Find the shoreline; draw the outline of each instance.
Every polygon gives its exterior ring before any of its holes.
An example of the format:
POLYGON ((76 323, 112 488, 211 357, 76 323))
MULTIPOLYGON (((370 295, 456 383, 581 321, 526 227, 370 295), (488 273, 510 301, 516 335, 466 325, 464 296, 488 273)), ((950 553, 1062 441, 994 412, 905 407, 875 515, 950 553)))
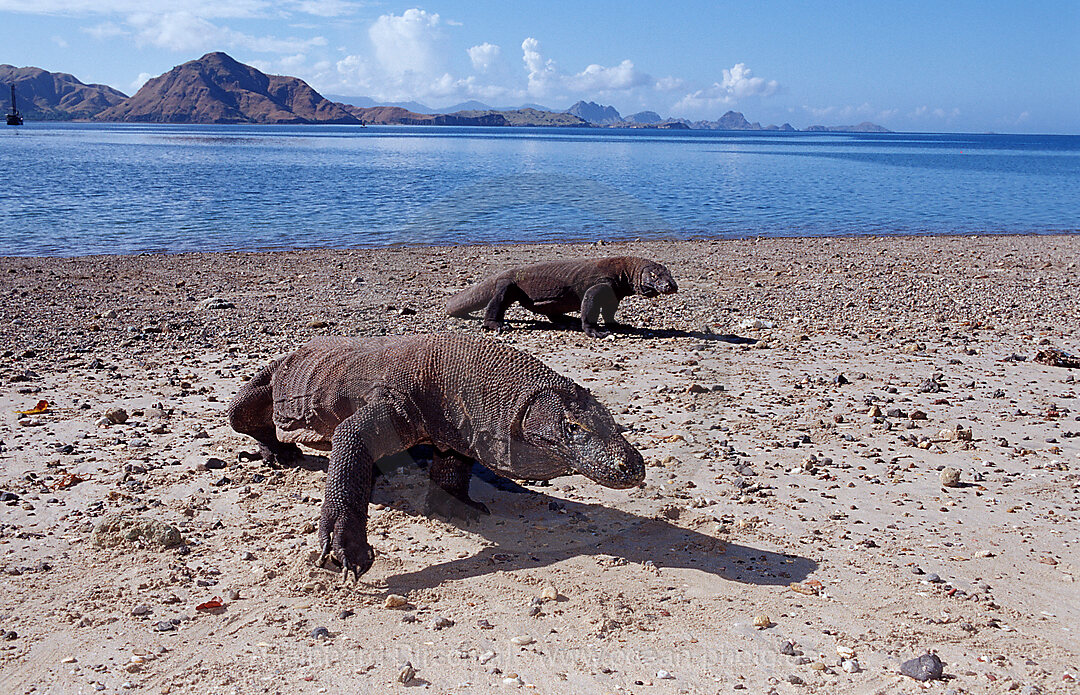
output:
POLYGON ((189 256, 193 255, 268 254, 322 252, 361 252, 403 249, 420 249, 530 247, 594 247, 600 249, 615 245, 761 242, 768 240, 842 240, 846 241, 863 240, 881 241, 889 239, 912 239, 935 238, 950 239, 963 238, 977 240, 992 238, 1067 237, 1080 236, 1080 229, 1066 230, 1015 232, 958 232, 944 233, 936 232, 883 234, 879 233, 814 235, 756 235, 734 236, 672 237, 661 236, 591 240, 569 238, 558 241, 519 241, 434 244, 402 242, 382 245, 265 247, 245 249, 227 249, 188 251, 149 251, 71 255, 0 255, 0 262, 21 259, 79 259, 189 256))
POLYGON ((0 429, 0 492, 17 496, 0 505, 0 628, 17 634, 0 643, 0 691, 17 693, 129 687, 142 693, 380 691, 393 687, 406 660, 434 692, 486 693, 508 687, 587 693, 769 692, 922 693, 925 687, 899 672, 900 663, 931 650, 943 660, 950 687, 966 693, 1070 693, 1080 678, 1080 542, 1080 371, 1034 363, 1035 353, 1050 346, 1080 355, 1080 234, 922 237, 821 237, 588 244, 527 244, 112 256, 0 258, 0 429), (266 362, 315 336, 455 331, 480 334, 479 321, 445 317, 445 298, 494 271, 547 258, 623 254, 649 256, 670 268, 681 290, 655 300, 626 298, 617 317, 633 328, 604 341, 554 327, 515 307, 499 340, 529 353, 592 391, 623 426, 649 466, 643 489, 610 491, 576 475, 514 493, 474 479, 471 494, 493 511, 478 523, 449 521, 423 513, 424 472, 407 467, 379 481, 368 527, 377 559, 358 587, 341 587, 335 575, 311 566, 326 458, 312 451, 301 466, 274 469, 238 456, 254 444, 230 430, 222 411, 240 384, 266 362), (151 518, 179 529, 184 549, 141 545, 96 546, 94 528, 114 513, 151 518), (116 406, 130 414, 124 424, 97 424, 116 406), (942 486, 945 467, 959 470, 960 487, 942 486), (226 605, 217 614, 196 609, 216 596, 226 605), (389 594, 404 596, 406 608, 384 608, 389 594), (16 416, 47 399, 46 413, 16 416))

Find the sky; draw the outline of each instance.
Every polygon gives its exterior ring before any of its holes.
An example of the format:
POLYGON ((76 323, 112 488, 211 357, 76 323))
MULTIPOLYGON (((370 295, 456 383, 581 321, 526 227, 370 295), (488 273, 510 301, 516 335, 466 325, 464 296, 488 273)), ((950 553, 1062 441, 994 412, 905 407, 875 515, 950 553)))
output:
POLYGON ((301 77, 323 94, 367 96, 382 102, 415 100, 437 109, 473 98, 496 107, 535 103, 561 110, 580 99, 614 106, 624 115, 648 109, 667 117, 713 120, 732 109, 761 124, 836 125, 871 121, 898 131, 943 132, 1080 133, 1080 4, 1077 0, 1019 1, 922 0, 858 2, 691 1, 666 3, 544 1, 537 3, 438 0, 425 4, 339 0, 0 0, 0 63, 71 73, 86 83, 105 83, 131 95, 149 78, 211 51, 221 50, 266 72, 301 77))

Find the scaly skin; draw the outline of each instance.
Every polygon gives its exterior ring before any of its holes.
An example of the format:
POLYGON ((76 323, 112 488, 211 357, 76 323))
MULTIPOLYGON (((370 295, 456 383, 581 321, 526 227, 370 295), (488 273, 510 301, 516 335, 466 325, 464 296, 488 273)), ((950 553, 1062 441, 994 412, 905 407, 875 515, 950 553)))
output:
POLYGON ((326 493, 318 531, 324 559, 331 554, 357 578, 369 569, 375 556, 367 538, 367 513, 377 460, 421 444, 431 444, 436 451, 429 473, 435 486, 428 502, 433 509, 451 514, 457 500, 471 512, 486 513, 488 508, 468 496, 471 461, 475 460, 503 476, 540 481, 578 472, 612 489, 639 485, 645 473, 642 457, 619 433, 611 414, 586 390, 523 353, 497 342, 460 335, 436 335, 383 338, 324 338, 314 340, 267 367, 242 386, 227 410, 234 430, 251 435, 272 455, 298 443, 330 451, 326 493))
POLYGON ((505 312, 516 301, 529 310, 557 321, 567 321, 566 312, 580 311, 582 329, 589 337, 604 338, 610 333, 599 328, 598 320, 602 314, 607 328, 615 327, 615 313, 622 298, 635 294, 651 298, 663 294, 675 293, 678 288, 669 271, 661 264, 639 257, 612 257, 606 258, 555 261, 514 268, 490 277, 452 297, 447 304, 448 315, 465 318, 473 311, 485 307, 484 329, 499 331, 503 329, 505 312))

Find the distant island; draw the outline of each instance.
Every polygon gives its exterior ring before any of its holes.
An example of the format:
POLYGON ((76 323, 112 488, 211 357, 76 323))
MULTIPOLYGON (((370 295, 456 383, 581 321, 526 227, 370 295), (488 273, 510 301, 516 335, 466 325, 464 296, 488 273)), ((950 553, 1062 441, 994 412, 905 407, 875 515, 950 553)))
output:
MULTIPOLYGON (((614 107, 581 100, 562 112, 533 104, 498 109, 476 101, 465 102, 440 113, 417 102, 380 104, 367 97, 324 97, 298 77, 268 75, 221 52, 211 52, 147 81, 132 97, 103 84, 85 84, 70 74, 49 72, 38 68, 0 65, 0 83, 15 85, 25 120, 73 120, 107 122, 230 124, 293 124, 408 125, 507 127, 583 127, 737 130, 797 132, 790 124, 764 126, 748 122, 742 113, 729 111, 715 121, 664 118, 650 110, 622 117, 614 107)), ((802 132, 892 132, 868 122, 849 126, 810 126, 802 132)))

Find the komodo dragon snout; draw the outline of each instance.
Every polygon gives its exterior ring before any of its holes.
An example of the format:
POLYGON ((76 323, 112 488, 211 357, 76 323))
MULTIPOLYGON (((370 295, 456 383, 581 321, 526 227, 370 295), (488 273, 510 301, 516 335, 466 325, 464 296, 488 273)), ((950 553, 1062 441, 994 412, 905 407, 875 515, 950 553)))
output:
POLYGON ((649 299, 663 294, 671 294, 678 291, 678 287, 669 270, 659 263, 649 262, 642 267, 636 289, 637 293, 649 299))
MULTIPOLYGON (((584 389, 569 392, 545 391, 537 395, 528 406, 521 423, 523 444, 514 448, 511 456, 515 470, 553 471, 561 466, 565 473, 579 473, 606 487, 621 489, 637 486, 645 479, 645 467, 641 454, 623 437, 609 413, 584 389)), ((552 477, 550 473, 537 478, 552 477)))

